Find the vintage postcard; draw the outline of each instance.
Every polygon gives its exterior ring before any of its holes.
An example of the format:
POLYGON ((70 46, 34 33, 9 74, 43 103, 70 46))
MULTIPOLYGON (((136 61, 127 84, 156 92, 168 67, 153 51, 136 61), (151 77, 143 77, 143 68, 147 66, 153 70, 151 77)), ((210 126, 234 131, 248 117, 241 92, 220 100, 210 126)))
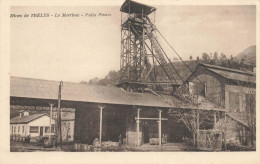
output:
POLYGON ((130 163, 208 163, 258 163, 259 143, 257 137, 259 133, 257 111, 257 74, 258 32, 259 1, 202 2, 122 0, 63 2, 12 2, 2 1, 1 20, 1 79, 1 143, 3 147, 0 159, 0 163, 68 163, 120 163, 124 161, 130 163))

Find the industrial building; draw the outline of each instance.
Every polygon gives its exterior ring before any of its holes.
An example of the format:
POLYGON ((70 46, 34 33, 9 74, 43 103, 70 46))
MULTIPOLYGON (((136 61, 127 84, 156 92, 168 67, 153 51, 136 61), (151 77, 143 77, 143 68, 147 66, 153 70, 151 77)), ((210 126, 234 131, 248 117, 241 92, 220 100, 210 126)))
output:
POLYGON ((256 110, 256 77, 254 72, 246 72, 238 70, 211 65, 205 64, 199 64, 196 68, 192 75, 188 78, 186 82, 189 83, 189 89, 192 96, 195 100, 193 101, 199 101, 201 97, 207 99, 216 105, 226 109, 228 118, 229 116, 228 125, 228 134, 227 138, 235 140, 241 143, 248 144, 250 143, 254 145, 255 136, 256 110))
MULTIPOLYGON (((91 144, 95 138, 99 138, 102 141, 118 141, 120 134, 122 137, 126 145, 135 147, 149 142, 150 138, 164 138, 163 141, 171 142, 171 136, 172 132, 171 125, 167 122, 171 122, 168 112, 173 109, 204 110, 212 111, 216 110, 221 111, 220 107, 213 109, 212 107, 204 104, 195 107, 188 104, 183 103, 175 97, 169 96, 160 96, 148 90, 144 93, 127 92, 120 88, 116 87, 112 87, 89 85, 74 83, 70 83, 64 82, 61 94, 62 96, 61 108, 75 108, 75 113, 74 142, 91 144)), ((15 77, 11 77, 11 105, 32 106, 39 108, 40 107, 49 107, 49 104, 57 101, 58 88, 59 82, 55 81, 25 78, 15 77)))
POLYGON ((42 136, 53 135, 54 134, 54 130, 55 120, 51 119, 50 118, 47 114, 36 114, 30 115, 28 111, 21 111, 19 116, 15 117, 10 120, 10 133, 11 137, 15 137, 13 136, 20 137, 25 137, 29 135, 32 139, 32 140, 37 138, 38 137, 42 136))
MULTIPOLYGON (((255 77, 253 74, 221 67, 203 64, 199 64, 194 72, 186 65, 192 73, 188 79, 184 79, 180 75, 160 44, 157 36, 161 36, 165 39, 155 25, 155 19, 151 19, 151 14, 155 14, 156 8, 130 0, 126 0, 120 8, 121 14, 121 43, 120 66, 120 78, 118 86, 101 86, 67 82, 62 82, 39 79, 16 77, 10 77, 10 105, 27 108, 42 109, 53 107, 62 111, 66 109, 73 109, 76 117, 68 119, 62 119, 59 121, 61 133, 57 135, 65 141, 92 145, 94 141, 98 140, 100 144, 105 141, 121 142, 125 147, 139 147, 146 144, 159 145, 176 142, 186 137, 192 138, 194 146, 196 145, 198 149, 210 151, 218 151, 226 149, 227 137, 227 117, 238 123, 248 130, 254 124, 251 120, 250 125, 245 123, 233 115, 231 111, 240 112, 247 109, 254 110, 253 104, 255 92, 255 77), (171 87, 171 94, 159 93, 154 90, 157 86, 162 87, 171 87), (159 79, 157 75, 159 71, 155 70, 160 66, 166 78, 159 79), (243 103, 248 100, 251 103, 243 103)), ((171 46, 170 46, 175 53, 182 59, 171 46)))

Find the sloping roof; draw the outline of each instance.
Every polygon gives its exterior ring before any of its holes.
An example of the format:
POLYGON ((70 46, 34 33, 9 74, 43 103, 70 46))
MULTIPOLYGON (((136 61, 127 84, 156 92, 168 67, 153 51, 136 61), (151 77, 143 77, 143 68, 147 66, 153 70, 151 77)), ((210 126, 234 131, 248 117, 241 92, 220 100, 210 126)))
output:
POLYGON ((244 117, 239 116, 239 114, 233 113, 227 113, 227 117, 228 116, 235 121, 244 126, 248 128, 250 128, 248 124, 245 122, 248 121, 247 118, 242 118, 244 117))
POLYGON ((145 4, 140 3, 130 0, 126 0, 123 4, 120 9, 121 12, 130 13, 130 14, 135 13, 142 14, 142 10, 145 15, 149 15, 151 13, 156 10, 156 8, 151 6, 149 6, 145 4))
MULTIPOLYGON (((109 87, 105 86, 89 85, 77 83, 64 82, 62 87, 61 98, 63 100, 74 101, 89 102, 109 104, 133 105, 140 106, 148 106, 163 107, 168 108, 172 106, 164 102, 162 98, 152 94, 146 93, 142 93, 126 92, 122 89, 117 87, 109 87)), ((13 97, 34 98, 39 99, 52 99, 57 100, 58 96, 58 92, 59 82, 55 81, 36 79, 16 77, 11 77, 10 84, 10 96, 13 97)))
POLYGON ((181 101, 175 97, 170 95, 160 94, 164 100, 164 102, 168 103, 170 105, 179 109, 184 109, 205 110, 210 111, 208 110, 221 111, 226 111, 225 109, 218 106, 214 104, 206 99, 197 104, 193 104, 182 101, 181 101))
POLYGON ((28 123, 36 119, 46 115, 47 117, 47 114, 36 114, 32 115, 29 115, 20 117, 20 116, 15 117, 10 120, 10 122, 11 124, 15 124, 28 123))
MULTIPOLYGON (((191 109, 212 110, 216 110, 220 111, 224 109, 222 109, 209 107, 204 105, 199 106, 195 106, 191 104, 184 102, 173 96, 167 95, 169 96, 164 95, 158 96, 154 94, 150 93, 143 93, 127 92, 120 88, 116 87, 111 87, 95 85, 88 85, 84 84, 67 82, 63 82, 63 85, 61 95, 61 99, 63 100, 81 102, 87 102, 107 104, 129 105, 140 106, 154 107, 167 108, 180 108, 191 109)), ((11 77, 10 84, 10 97, 30 98, 52 100, 58 100, 58 92, 59 82, 55 81, 36 79, 16 77, 11 77)))
POLYGON ((197 66, 202 66, 206 68, 206 69, 215 73, 227 79, 239 81, 254 83, 256 83, 256 78, 254 74, 252 73, 242 71, 228 68, 213 65, 205 64, 200 64, 197 66))

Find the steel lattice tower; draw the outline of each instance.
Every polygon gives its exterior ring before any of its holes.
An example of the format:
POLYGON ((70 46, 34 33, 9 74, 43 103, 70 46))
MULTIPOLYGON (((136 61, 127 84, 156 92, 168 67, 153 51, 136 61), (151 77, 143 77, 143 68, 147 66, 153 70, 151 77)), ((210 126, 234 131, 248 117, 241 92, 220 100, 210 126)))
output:
MULTIPOLYGON (((148 84, 153 84, 164 81, 163 83, 169 84, 178 84, 177 80, 176 75, 172 74, 168 67, 169 64, 166 59, 170 60, 169 59, 157 39, 156 34, 157 29, 154 24, 155 20, 155 14, 156 8, 154 7, 132 1, 133 0, 126 0, 120 9, 121 13, 121 45, 120 68, 120 81, 119 85, 125 89, 130 89, 134 91, 138 91, 146 88, 148 84), (166 79, 158 79, 156 73, 156 65, 160 65, 160 69, 161 68, 165 74, 166 79), (153 19, 148 18, 153 14, 153 19)), ((171 62, 172 67, 174 68, 171 62)))
POLYGON ((151 52, 148 55, 147 48, 151 49, 149 51, 153 51, 152 45, 147 41, 147 31, 152 31, 152 23, 149 18, 148 15, 156 11, 156 8, 142 4, 132 1, 127 0, 122 6, 120 10, 121 12, 121 46, 120 69, 120 83, 124 83, 131 84, 135 83, 135 85, 139 84, 139 87, 142 83, 154 81, 156 78, 156 74, 152 72, 156 61, 155 61, 151 52))

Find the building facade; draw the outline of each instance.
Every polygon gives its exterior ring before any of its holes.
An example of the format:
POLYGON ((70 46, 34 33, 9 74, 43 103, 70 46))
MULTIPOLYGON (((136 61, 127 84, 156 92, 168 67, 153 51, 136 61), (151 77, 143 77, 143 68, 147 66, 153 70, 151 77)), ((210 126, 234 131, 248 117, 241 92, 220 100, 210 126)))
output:
MULTIPOLYGON (((10 135, 12 136, 16 135, 17 136, 25 137, 29 135, 32 137, 30 138, 35 138, 40 136, 44 136, 53 135, 54 133, 54 128, 55 122, 52 118, 50 121, 50 118, 47 114, 37 114, 31 115, 27 114, 22 116, 22 114, 20 114, 20 116, 15 117, 10 120, 10 135), (50 129, 50 123, 51 121, 51 132, 50 129)), ((26 111, 26 113, 30 113, 28 112, 26 111)))
POLYGON ((199 64, 196 68, 194 72, 186 81, 189 85, 189 90, 190 94, 194 101, 200 102, 201 100, 206 99, 218 106, 226 109, 228 118, 228 124, 231 127, 228 137, 245 143, 248 142, 249 138, 255 138, 255 126, 256 104, 256 80, 255 73, 251 72, 246 72, 212 65, 204 64, 199 64), (241 138, 245 138, 246 141, 242 141, 241 138), (235 120, 236 124, 233 123, 235 120), (249 135, 253 135, 252 137, 249 135))

